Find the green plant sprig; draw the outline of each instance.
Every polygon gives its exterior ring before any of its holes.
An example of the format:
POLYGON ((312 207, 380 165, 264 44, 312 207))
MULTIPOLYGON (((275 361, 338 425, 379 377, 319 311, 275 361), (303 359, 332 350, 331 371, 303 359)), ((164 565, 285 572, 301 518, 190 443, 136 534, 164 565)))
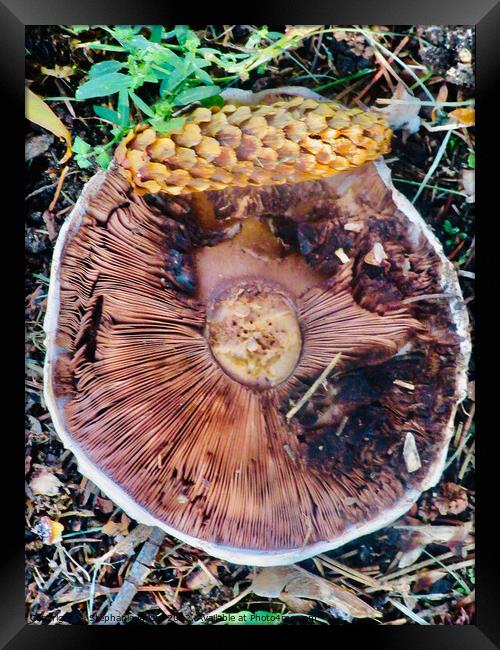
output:
POLYGON ((221 82, 226 87, 239 80, 246 80, 253 69, 263 73, 267 63, 283 54, 289 47, 294 47, 311 32, 313 28, 293 28, 285 34, 269 31, 266 26, 254 31, 243 47, 237 47, 235 51, 222 51, 209 47, 203 47, 199 36, 185 24, 166 32, 163 26, 134 25, 130 26, 100 26, 107 36, 101 40, 83 43, 78 46, 115 53, 117 57, 93 64, 89 70, 87 78, 76 90, 75 99, 79 101, 106 98, 106 105, 96 103, 93 107, 94 113, 105 123, 111 124, 112 139, 104 145, 93 147, 80 138, 75 141, 76 162, 83 168, 91 166, 94 158, 101 167, 107 167, 111 158, 107 150, 119 141, 136 123, 150 123, 158 132, 166 134, 181 130, 186 119, 179 115, 189 105, 199 101, 203 106, 222 105, 221 82), (218 77, 219 70, 226 74, 218 77))

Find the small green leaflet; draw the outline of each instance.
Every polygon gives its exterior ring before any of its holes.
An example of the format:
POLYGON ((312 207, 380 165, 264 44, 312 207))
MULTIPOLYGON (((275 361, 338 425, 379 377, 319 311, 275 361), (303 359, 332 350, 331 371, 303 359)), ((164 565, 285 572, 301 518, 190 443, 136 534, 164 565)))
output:
POLYGON ((88 159, 88 155, 91 149, 91 145, 78 136, 76 136, 73 143, 73 147, 72 147, 75 160, 77 164, 81 169, 85 169, 91 167, 92 163, 88 159))
POLYGON ((117 72, 112 72, 90 79, 78 88, 74 97, 80 101, 92 98, 111 95, 129 87, 131 80, 130 76, 117 72))
POLYGON ((166 134, 177 133, 181 133, 187 119, 183 117, 177 117, 166 121, 161 118, 155 118, 148 120, 151 124, 159 133, 166 134))
POLYGON ((89 71, 89 79, 93 79, 111 73, 116 72, 122 68, 123 68, 124 64, 118 61, 112 60, 107 61, 103 61, 92 66, 89 71))
POLYGON ((103 119, 117 125, 120 123, 120 118, 119 114, 115 111, 104 106, 94 105, 93 108, 96 115, 102 119, 103 119))
POLYGON ((186 105, 216 95, 220 94, 220 88, 214 85, 212 86, 202 86, 185 90, 178 95, 177 96, 174 101, 174 105, 178 106, 181 105, 186 105))
POLYGON ((75 136, 72 148, 74 153, 79 154, 87 154, 92 146, 85 141, 79 136, 75 136))

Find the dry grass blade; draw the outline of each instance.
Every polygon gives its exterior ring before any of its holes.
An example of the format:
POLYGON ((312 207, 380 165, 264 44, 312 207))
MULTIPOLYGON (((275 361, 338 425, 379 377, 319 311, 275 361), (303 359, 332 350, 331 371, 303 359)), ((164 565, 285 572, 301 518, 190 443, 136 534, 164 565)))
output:
POLYGON ((379 581, 352 568, 344 565, 324 555, 317 556, 320 558, 323 564, 349 578, 371 587, 375 589, 384 590, 390 589, 386 585, 379 581))
POLYGON ((330 373, 337 364, 341 357, 341 353, 337 353, 325 369, 297 403, 290 409, 286 415, 286 419, 289 421, 304 405, 314 394, 318 388, 326 379, 330 373))
POLYGON ((428 182, 433 175, 439 164, 446 150, 452 131, 448 130, 444 138, 428 171, 420 185, 420 186, 411 202, 415 203, 428 182))

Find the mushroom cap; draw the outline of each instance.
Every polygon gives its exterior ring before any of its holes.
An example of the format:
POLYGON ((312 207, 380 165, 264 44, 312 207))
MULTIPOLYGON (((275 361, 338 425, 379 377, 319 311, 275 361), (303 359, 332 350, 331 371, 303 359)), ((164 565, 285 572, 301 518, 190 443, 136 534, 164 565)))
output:
MULTIPOLYGON (((120 169, 99 173, 90 180, 58 236, 53 258, 46 319, 45 399, 61 441, 75 454, 80 470, 130 516, 230 562, 261 566, 290 564, 333 548, 389 524, 407 511, 422 492, 435 484, 442 473, 457 404, 465 397, 470 342, 467 316, 456 274, 434 235, 410 203, 393 187, 387 166, 379 160, 321 181, 210 191, 179 199, 168 197, 153 206, 135 193, 120 169), (246 382, 218 362, 217 351, 234 354, 234 340, 211 340, 212 314, 225 314, 235 285, 254 310, 263 308, 267 294, 274 315, 283 295, 292 310, 285 317, 285 331, 295 317, 302 337, 300 354, 276 381, 246 382), (334 358, 338 359, 327 384, 317 381, 334 358), (309 398, 290 416, 305 394, 309 398)), ((245 340, 253 370, 263 358, 253 356, 269 326, 259 329, 254 320, 245 340)), ((251 322, 240 299, 237 305, 242 330, 251 322)))

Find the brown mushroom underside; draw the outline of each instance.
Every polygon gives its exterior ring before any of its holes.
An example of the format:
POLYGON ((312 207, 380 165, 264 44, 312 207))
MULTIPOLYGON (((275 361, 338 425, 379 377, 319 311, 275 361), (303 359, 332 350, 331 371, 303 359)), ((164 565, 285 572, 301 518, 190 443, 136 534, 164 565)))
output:
POLYGON ((60 265, 60 306, 56 344, 61 348, 55 368, 55 395, 63 401, 69 435, 88 458, 149 513, 180 533, 226 547, 262 550, 291 549, 335 539, 351 526, 366 522, 394 506, 411 489, 419 489, 445 442, 445 429, 458 397, 455 376, 460 343, 447 300, 425 299, 426 295, 440 293, 439 257, 426 238, 398 210, 372 164, 330 179, 285 186, 211 192, 188 198, 163 198, 153 207, 136 195, 119 171, 112 171, 90 201, 79 230, 65 244, 60 265), (272 281, 293 299, 304 345, 296 368, 284 382, 264 390, 239 383, 226 374, 215 360, 206 335, 206 313, 220 285, 247 279, 272 281), (329 380, 289 422, 286 415, 339 351, 342 355, 329 380), (409 473, 402 448, 408 431, 414 436, 422 468, 409 473), (387 259, 369 264, 376 243, 381 243, 387 259))

